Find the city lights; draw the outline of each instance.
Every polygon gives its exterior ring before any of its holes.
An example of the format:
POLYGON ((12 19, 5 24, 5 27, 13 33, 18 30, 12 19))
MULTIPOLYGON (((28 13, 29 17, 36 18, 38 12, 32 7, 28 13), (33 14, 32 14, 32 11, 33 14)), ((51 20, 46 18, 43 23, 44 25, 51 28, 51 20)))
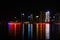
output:
POLYGON ((0 36, 1 38, 0 39, 3 40, 60 40, 60 0, 26 0, 28 1, 24 0, 25 1, 21 0, 17 0, 15 1, 16 0, 12 1, 7 0, 10 2, 5 1, 7 2, 3 1, 5 2, 2 1, 0 7, 0 36))
MULTIPOLYGON (((34 39, 34 40, 50 40, 52 34, 54 36, 55 34, 54 34, 56 32, 56 30, 60 31, 58 30, 59 29, 59 27, 56 27, 56 25, 59 25, 60 23, 56 23, 54 22, 56 17, 55 15, 52 15, 52 17, 50 16, 51 12, 50 11, 42 12, 38 15, 31 14, 26 16, 26 14, 25 13, 23 13, 20 15, 21 17, 19 17, 20 18, 18 22, 18 17, 14 16, 15 20, 12 21, 11 19, 10 22, 8 22, 8 32, 9 32, 9 34, 12 37, 12 36, 18 37, 18 36, 23 39, 22 40, 28 39, 27 40, 33 40, 34 39), (17 21, 16 18, 17 18, 17 21), (54 18, 52 19, 52 18, 54 18), (50 34, 50 33, 52 33, 50 34), (26 16, 26 17, 25 16, 26 16), (52 21, 53 20, 53 21, 52 21), (57 28, 57 29, 56 28, 57 28)), ((52 38, 53 38, 53 37, 52 38)))

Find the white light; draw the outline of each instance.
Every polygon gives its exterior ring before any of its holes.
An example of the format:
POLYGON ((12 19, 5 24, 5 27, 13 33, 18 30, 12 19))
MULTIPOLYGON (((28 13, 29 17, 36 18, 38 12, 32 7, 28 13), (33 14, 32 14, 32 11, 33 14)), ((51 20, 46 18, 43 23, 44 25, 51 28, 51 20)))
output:
POLYGON ((33 36, 33 24, 31 24, 31 39, 33 36))
POLYGON ((15 19, 17 18, 15 17, 14 17, 15 19))
POLYGON ((55 16, 52 17, 55 18, 55 16))
POLYGON ((24 12, 23 14, 20 14, 24 16, 24 12))
POLYGON ((37 19, 39 16, 36 16, 37 19))
POLYGON ((45 12, 48 13, 50 13, 50 11, 45 12))
POLYGON ((50 39, 49 32, 50 34, 50 26, 48 22, 46 25, 46 39, 50 39))
POLYGON ((32 14, 29 16, 34 16, 32 14))
POLYGON ((45 18, 45 22, 49 22, 50 20, 50 12, 48 10, 45 15, 46 17, 45 18))

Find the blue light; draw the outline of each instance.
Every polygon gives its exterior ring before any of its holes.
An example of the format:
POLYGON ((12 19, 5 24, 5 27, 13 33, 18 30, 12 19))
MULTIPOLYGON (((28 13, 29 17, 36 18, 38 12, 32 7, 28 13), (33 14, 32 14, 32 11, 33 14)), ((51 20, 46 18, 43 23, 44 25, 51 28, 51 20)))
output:
POLYGON ((28 26, 28 40, 30 37, 31 32, 30 34, 31 31, 31 28, 29 23, 28 26))
POLYGON ((8 21, 8 28, 10 31, 10 23, 8 21))
POLYGON ((30 18, 30 16, 27 17, 30 18))
POLYGON ((55 16, 52 17, 55 18, 55 16))

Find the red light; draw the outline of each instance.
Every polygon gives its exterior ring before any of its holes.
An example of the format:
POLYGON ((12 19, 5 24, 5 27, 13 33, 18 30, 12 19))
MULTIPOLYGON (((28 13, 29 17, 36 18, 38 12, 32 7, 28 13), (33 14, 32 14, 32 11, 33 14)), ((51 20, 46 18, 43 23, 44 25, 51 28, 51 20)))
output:
POLYGON ((19 22, 10 22, 9 24, 8 22, 9 28, 9 33, 15 36, 17 34, 18 34, 21 28, 21 23, 19 22))

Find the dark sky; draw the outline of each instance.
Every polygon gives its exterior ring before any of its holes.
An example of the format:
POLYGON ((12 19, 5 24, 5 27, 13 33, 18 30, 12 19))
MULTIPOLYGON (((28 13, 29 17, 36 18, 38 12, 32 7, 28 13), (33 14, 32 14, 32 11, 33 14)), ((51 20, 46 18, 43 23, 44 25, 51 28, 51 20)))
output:
POLYGON ((37 1, 33 0, 35 1, 16 1, 16 9, 18 12, 21 11, 20 8, 25 11, 25 10, 29 10, 30 12, 30 10, 36 12, 34 11, 38 11, 47 9, 50 10, 48 9, 55 10, 59 10, 60 9, 59 6, 59 2, 54 0, 52 1, 47 0, 49 1, 46 0, 44 1, 45 0, 39 1, 35 0, 37 1))
POLYGON ((0 10, 1 15, 9 16, 18 15, 17 13, 21 14, 20 13, 20 12, 24 12, 26 14, 35 13, 39 13, 42 9, 43 11, 48 10, 56 12, 60 12, 60 2, 56 0, 49 0, 51 1, 47 0, 49 1, 45 0, 39 0, 41 1, 36 0, 32 0, 28 1, 30 0, 26 1, 20 0, 19 1, 17 0, 15 1, 9 1, 2 4, 1 5, 0 9, 1 11, 0 10), (8 14, 7 15, 7 13, 8 13, 8 14))

